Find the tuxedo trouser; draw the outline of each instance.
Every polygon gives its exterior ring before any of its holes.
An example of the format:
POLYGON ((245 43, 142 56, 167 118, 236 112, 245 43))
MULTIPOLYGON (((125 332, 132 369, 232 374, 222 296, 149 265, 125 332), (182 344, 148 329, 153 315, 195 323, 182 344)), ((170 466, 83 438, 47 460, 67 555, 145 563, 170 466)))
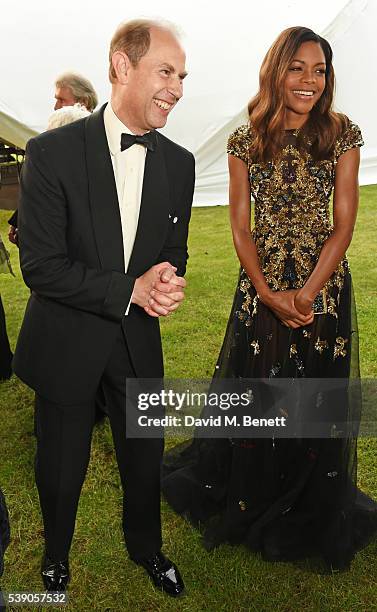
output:
MULTIPOLYGON (((57 404, 36 395, 36 423, 37 449, 35 467, 36 480, 43 517, 47 556, 56 561, 67 558, 73 536, 78 502, 89 462, 92 432, 95 420, 95 398, 85 403, 66 405, 57 404)), ((162 547, 160 508, 160 486, 161 464, 164 445, 163 439, 126 438, 126 378, 135 376, 125 340, 121 329, 101 380, 106 402, 123 490, 123 527, 126 545, 131 558, 148 557, 162 547)), ((106 508, 97 508, 98 513, 106 521, 106 508)))

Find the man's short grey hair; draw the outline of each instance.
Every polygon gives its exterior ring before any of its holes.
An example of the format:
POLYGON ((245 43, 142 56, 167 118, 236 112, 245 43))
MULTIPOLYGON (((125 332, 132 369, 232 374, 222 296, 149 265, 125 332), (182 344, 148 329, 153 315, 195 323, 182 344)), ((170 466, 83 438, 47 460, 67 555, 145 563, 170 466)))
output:
POLYGON ((63 126, 88 116, 92 113, 84 106, 77 102, 74 106, 65 106, 53 112, 48 119, 48 123, 47 130, 49 130, 63 126))
POLYGON ((56 87, 66 87, 71 89, 74 98, 91 112, 94 110, 98 103, 98 98, 95 90, 91 82, 79 73, 67 72, 58 77, 55 82, 56 87))

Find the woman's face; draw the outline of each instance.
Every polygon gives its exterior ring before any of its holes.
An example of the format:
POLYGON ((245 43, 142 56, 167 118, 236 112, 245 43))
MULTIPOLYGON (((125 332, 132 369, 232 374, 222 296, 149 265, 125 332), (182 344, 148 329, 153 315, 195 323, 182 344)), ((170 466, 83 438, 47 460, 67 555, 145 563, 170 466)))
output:
POLYGON ((320 98, 325 88, 326 82, 325 72, 326 70, 325 57, 320 44, 313 41, 309 41, 302 44, 298 49, 288 69, 284 89, 284 99, 287 112, 291 115, 298 115, 297 119, 301 118, 305 121, 313 107, 320 98))

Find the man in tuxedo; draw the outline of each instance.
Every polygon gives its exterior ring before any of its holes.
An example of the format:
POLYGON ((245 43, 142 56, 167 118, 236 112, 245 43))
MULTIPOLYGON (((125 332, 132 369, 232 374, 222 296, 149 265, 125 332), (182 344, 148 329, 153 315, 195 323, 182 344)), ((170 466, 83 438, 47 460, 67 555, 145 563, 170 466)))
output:
POLYGON ((124 490, 123 527, 129 558, 145 568, 157 586, 172 595, 179 595, 184 587, 178 569, 161 551, 160 492, 160 468, 164 440, 126 438, 126 377, 159 378, 164 374, 158 317, 174 312, 184 297, 187 239, 194 182, 194 156, 155 130, 165 125, 169 114, 181 97, 186 58, 174 29, 158 22, 139 20, 120 25, 111 42, 109 74, 112 87, 111 102, 84 119, 29 140, 22 174, 19 228, 21 267, 25 281, 32 290, 18 340, 14 362, 15 373, 36 391, 37 452, 36 479, 43 517, 46 548, 42 564, 42 576, 47 590, 64 590, 69 580, 68 556, 74 529, 77 506, 89 459, 97 387, 103 386, 122 484, 124 490))

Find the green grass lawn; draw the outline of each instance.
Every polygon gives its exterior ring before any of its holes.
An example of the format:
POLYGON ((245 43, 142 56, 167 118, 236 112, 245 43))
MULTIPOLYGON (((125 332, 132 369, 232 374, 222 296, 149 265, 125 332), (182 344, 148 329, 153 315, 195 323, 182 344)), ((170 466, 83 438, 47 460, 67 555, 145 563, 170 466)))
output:
MULTIPOLYGON (((143 571, 127 559, 120 523, 122 494, 108 424, 95 429, 90 467, 81 497, 71 559, 70 612, 104 611, 119 612, 244 612, 248 611, 269 612, 364 612, 377 610, 377 545, 373 544, 358 554, 349 573, 325 575, 313 573, 309 563, 268 563, 241 547, 222 546, 210 553, 204 550, 198 533, 163 502, 164 550, 179 564, 187 587, 187 595, 178 601, 172 600, 154 589, 143 571)), ((220 348, 238 273, 238 264, 233 249, 226 207, 194 209, 190 232, 190 258, 187 277, 187 298, 178 312, 162 323, 166 371, 168 377, 210 377, 220 348)), ((43 548, 42 527, 33 472, 35 441, 33 435, 33 393, 14 377, 0 386, 1 431, 0 436, 0 484, 6 495, 11 517, 12 541, 6 555, 6 570, 1 583, 5 591, 41 591, 39 566, 43 548)), ((359 218, 349 255, 358 309, 362 375, 369 378, 377 375, 377 343, 375 335, 377 278, 376 235, 377 186, 362 187, 359 218)), ((19 271, 17 248, 9 246, 16 278, 1 274, 0 285, 11 343, 14 348, 28 294, 19 271)), ((359 481, 364 490, 377 497, 377 440, 361 440, 359 447, 359 481)), ((6 242, 8 212, 0 211, 0 232, 6 242)))

